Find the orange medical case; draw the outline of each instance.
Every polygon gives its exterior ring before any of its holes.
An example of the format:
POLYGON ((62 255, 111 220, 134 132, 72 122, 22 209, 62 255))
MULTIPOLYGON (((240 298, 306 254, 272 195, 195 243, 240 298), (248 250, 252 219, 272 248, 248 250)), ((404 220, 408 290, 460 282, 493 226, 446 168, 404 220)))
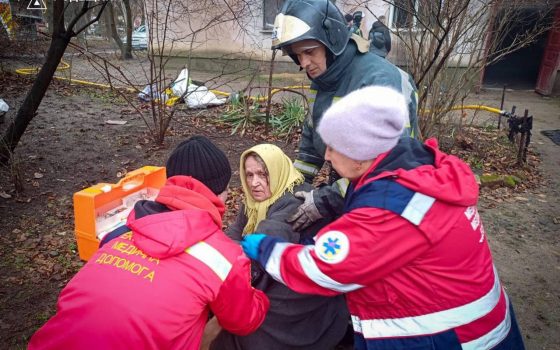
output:
POLYGON ((154 199, 166 180, 165 167, 145 166, 129 173, 116 184, 100 183, 75 193, 73 197, 75 221, 75 233, 80 259, 88 261, 98 248, 100 240, 109 232, 126 223, 126 218, 136 202, 142 199, 154 199))

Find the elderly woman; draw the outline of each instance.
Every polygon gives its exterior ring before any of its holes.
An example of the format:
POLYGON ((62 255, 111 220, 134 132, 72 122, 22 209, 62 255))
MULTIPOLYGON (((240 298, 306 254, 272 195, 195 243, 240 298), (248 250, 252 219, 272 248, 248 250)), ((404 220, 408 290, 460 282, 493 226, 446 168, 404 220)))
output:
POLYGON ((327 146, 325 157, 340 175, 350 180, 351 185, 346 195, 344 215, 322 228, 315 238, 315 244, 306 246, 283 242, 277 237, 257 233, 245 236, 242 245, 248 256, 259 261, 273 277, 296 291, 328 296, 345 293, 355 333, 354 349, 380 350, 401 349, 431 350, 474 349, 512 350, 524 348, 511 303, 497 275, 481 218, 477 210, 478 186, 470 167, 459 159, 439 150, 435 139, 429 139, 423 144, 411 138, 400 138, 407 116, 407 106, 403 95, 389 88, 376 86, 357 90, 343 97, 326 111, 317 130, 327 146))
MULTIPOLYGON (((231 349, 256 350, 295 349, 324 350, 333 349, 344 335, 348 324, 349 315, 342 296, 332 297, 314 296, 294 292, 268 275, 256 262, 252 274, 253 286, 265 292, 272 304, 263 325, 254 333, 248 336, 238 336, 222 330, 209 348, 216 350, 231 349)), ((304 179, 281 149, 272 144, 260 144, 242 153, 240 161, 240 174, 245 200, 236 221, 226 232, 232 239, 240 241, 243 237, 255 231, 268 232, 272 235, 292 243, 312 242, 313 235, 327 222, 318 223, 301 233, 295 232, 286 220, 289 216, 301 203, 292 193, 299 190, 310 191, 311 185, 304 183, 304 179)))

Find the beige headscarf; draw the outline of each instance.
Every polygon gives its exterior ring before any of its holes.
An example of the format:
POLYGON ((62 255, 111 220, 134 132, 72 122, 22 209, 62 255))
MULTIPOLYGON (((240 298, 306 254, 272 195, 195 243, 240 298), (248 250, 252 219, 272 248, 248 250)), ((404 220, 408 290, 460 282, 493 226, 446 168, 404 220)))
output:
POLYGON ((294 186, 304 183, 304 176, 294 167, 292 162, 280 148, 271 144, 259 144, 243 152, 240 158, 240 176, 245 198, 245 213, 248 219, 247 223, 243 231, 243 235, 253 233, 255 229, 262 220, 266 218, 269 207, 287 191, 293 193, 294 186), (269 184, 272 195, 269 199, 261 202, 256 202, 253 198, 250 190, 246 183, 245 162, 247 155, 252 152, 258 154, 262 159, 266 166, 269 178, 269 184))

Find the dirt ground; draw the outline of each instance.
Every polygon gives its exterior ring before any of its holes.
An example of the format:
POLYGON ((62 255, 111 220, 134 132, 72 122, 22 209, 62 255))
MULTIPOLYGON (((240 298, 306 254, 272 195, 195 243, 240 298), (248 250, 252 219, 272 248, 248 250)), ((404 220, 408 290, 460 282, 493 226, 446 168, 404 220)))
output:
MULTIPOLYGON (((180 112, 161 147, 154 146, 144 121, 121 100, 103 91, 75 87, 57 82, 50 88, 42 102, 37 115, 25 133, 14 155, 16 166, 0 169, 0 269, 0 349, 23 349, 29 337, 54 313, 58 293, 84 263, 79 260, 73 230, 73 193, 91 185, 102 182, 115 183, 125 173, 145 165, 163 165, 168 155, 177 143, 194 134, 205 134, 226 152, 234 169, 238 169, 238 158, 242 151, 259 142, 271 140, 293 157, 297 143, 268 138, 260 132, 241 137, 214 123, 221 109, 180 112), (14 174, 19 174, 25 191, 18 195, 14 190, 14 174), (126 121, 125 125, 110 125, 105 122, 110 119, 126 121)), ((528 190, 483 189, 480 208, 497 268, 515 307, 522 332, 528 349, 560 349, 560 252, 559 248, 560 216, 560 156, 559 147, 541 134, 541 130, 560 129, 560 99, 542 97, 530 91, 508 91, 505 104, 508 109, 515 104, 519 110, 527 108, 535 119, 531 149, 540 155, 539 171, 544 179, 542 186, 528 190)), ((0 128, 2 133, 26 92, 31 80, 4 72, 0 74, 0 96, 13 108, 0 128)), ((471 97, 472 101, 499 107, 501 91, 487 91, 471 97)), ((88 69, 75 59, 75 71, 87 75, 88 69)), ((233 177, 232 187, 239 188, 238 172, 233 177)), ((8 70, 22 63, 15 62, 8 70)))
MULTIPOLYGON (((525 340, 527 349, 560 349, 560 335, 558 331, 560 323, 560 199, 560 148, 540 133, 544 130, 560 130, 560 97, 544 98, 531 91, 507 92, 506 105, 517 105, 518 110, 529 109, 529 115, 534 115, 533 149, 540 154, 542 160, 540 167, 546 182, 540 187, 533 190, 519 193, 503 202, 495 196, 483 196, 480 210, 485 223, 494 257, 501 278, 515 306, 517 315, 525 340)), ((490 105, 499 106, 499 91, 483 95, 481 101, 490 105)))

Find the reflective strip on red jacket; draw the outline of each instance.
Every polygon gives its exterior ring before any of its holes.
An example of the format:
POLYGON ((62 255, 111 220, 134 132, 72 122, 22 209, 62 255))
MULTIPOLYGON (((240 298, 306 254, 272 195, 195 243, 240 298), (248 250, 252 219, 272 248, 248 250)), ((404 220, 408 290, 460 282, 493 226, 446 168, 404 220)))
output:
POLYGON ((377 159, 367 173, 353 185, 348 196, 353 196, 350 201, 363 202, 357 208, 347 203, 349 211, 319 232, 313 246, 303 246, 279 242, 267 237, 263 240, 259 260, 273 277, 299 292, 327 295, 346 293, 355 331, 369 341, 391 338, 420 337, 451 330, 455 332, 460 347, 474 349, 488 349, 500 343, 509 334, 510 322, 507 296, 501 286, 493 264, 484 229, 476 207, 478 189, 468 166, 454 157, 441 153, 435 144, 426 143, 425 147, 435 153, 434 166, 420 166, 414 169, 383 172, 375 176, 367 177, 384 158, 377 159), (368 193, 368 184, 385 181, 380 187, 368 193))
POLYGON ((62 291, 57 304, 57 314, 32 336, 28 349, 198 349, 210 309, 224 328, 235 334, 245 335, 257 329, 264 320, 269 303, 265 294, 250 286, 250 261, 243 253, 239 245, 230 240, 220 229, 223 205, 211 191, 192 178, 178 176, 170 178, 160 193, 161 202, 142 201, 137 203, 126 224, 132 230, 106 243, 74 277, 62 291), (173 208, 161 205, 164 201, 171 203, 173 208))

